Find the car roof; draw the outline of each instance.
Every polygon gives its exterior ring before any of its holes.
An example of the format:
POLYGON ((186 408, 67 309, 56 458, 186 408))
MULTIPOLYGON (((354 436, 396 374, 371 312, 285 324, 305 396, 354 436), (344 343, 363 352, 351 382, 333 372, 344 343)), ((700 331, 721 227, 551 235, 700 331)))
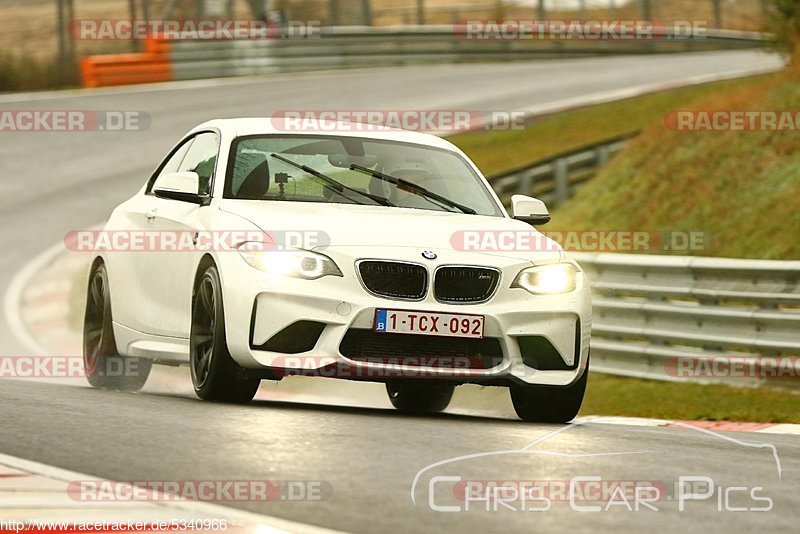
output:
POLYGON ((367 126, 358 123, 337 121, 327 121, 323 123, 317 120, 307 119, 302 120, 302 129, 296 129, 283 126, 280 117, 251 117, 246 118, 215 119, 201 124, 194 128, 192 132, 210 128, 216 128, 235 137, 276 134, 287 135, 310 135, 352 137, 403 142, 431 146, 460 153, 457 147, 435 135, 374 125, 367 126))

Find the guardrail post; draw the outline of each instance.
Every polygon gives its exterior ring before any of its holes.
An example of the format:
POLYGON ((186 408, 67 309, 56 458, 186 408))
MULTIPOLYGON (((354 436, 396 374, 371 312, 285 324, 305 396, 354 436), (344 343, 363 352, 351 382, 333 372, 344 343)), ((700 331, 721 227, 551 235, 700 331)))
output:
MULTIPOLYGON (((129 14, 131 22, 137 20, 137 8, 135 0, 129 0, 128 5, 129 14)), ((138 48, 138 42, 134 37, 131 41, 131 47, 135 52, 138 48)))
POLYGON ((162 20, 166 20, 171 18, 180 0, 169 0, 169 3, 165 7, 162 13, 161 18, 162 20))
POLYGON ((641 0, 641 11, 643 20, 651 20, 652 17, 651 0, 641 0))
POLYGON ((330 24, 332 26, 339 26, 339 0, 329 0, 329 4, 330 24))
POLYGON ((364 23, 367 26, 372 26, 373 22, 371 4, 371 0, 362 0, 364 23))
POLYGON ((518 184, 518 193, 525 195, 530 195, 533 189, 533 178, 530 172, 523 172, 520 177, 518 184))
POLYGON ((610 150, 608 145, 598 147, 596 154, 596 158, 597 166, 600 167, 604 166, 607 164, 610 157, 610 150))
POLYGON ((59 65, 60 67, 64 65, 66 61, 66 46, 67 40, 65 18, 65 12, 63 0, 57 0, 57 14, 58 36, 58 49, 59 65))
POLYGON ((569 197, 568 163, 567 158, 559 158, 554 163, 555 195, 556 204, 561 204, 567 201, 569 197))
POLYGON ((722 17, 721 0, 712 0, 715 25, 716 28, 722 28, 722 17))

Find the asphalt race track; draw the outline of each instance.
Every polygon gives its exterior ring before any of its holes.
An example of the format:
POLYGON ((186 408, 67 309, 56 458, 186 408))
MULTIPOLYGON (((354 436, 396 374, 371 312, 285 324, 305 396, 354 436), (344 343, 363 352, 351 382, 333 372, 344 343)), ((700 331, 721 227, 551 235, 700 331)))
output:
MULTIPOLYGON (((3 418, 0 451, 117 480, 273 480, 318 481, 323 485, 322 500, 309 502, 229 503, 253 511, 351 532, 436 532, 444 528, 472 532, 596 532, 603 527, 624 533, 663 528, 700 532, 796 531, 799 504, 797 474, 800 469, 800 445, 795 437, 739 433, 726 434, 741 440, 773 444, 779 454, 783 479, 779 479, 775 460, 770 449, 749 447, 694 430, 650 428, 595 424, 579 425, 542 443, 536 449, 550 454, 508 454, 454 462, 423 473, 416 489, 416 506, 409 497, 416 473, 430 464, 458 456, 502 450, 519 449, 560 427, 524 424, 509 417, 443 414, 435 417, 404 417, 389 409, 258 400, 246 407, 203 404, 190 396, 170 393, 122 394, 59 385, 41 386, 9 382, 0 390, 3 418), (433 476, 457 476, 465 480, 567 481, 576 477, 598 476, 607 481, 646 481, 664 490, 663 498, 652 504, 658 512, 642 506, 638 512, 621 505, 599 512, 577 512, 567 502, 555 500, 547 512, 484 509, 477 501, 467 513, 432 512, 428 485, 433 476), (760 488, 775 502, 771 513, 728 512, 729 507, 761 507, 765 505, 732 492, 730 502, 718 507, 717 495, 702 502, 688 502, 680 513, 674 486, 681 476, 710 476, 718 486, 760 488)), ((435 485, 434 504, 465 506, 452 498, 453 482, 435 485)), ((527 503, 530 507, 545 508, 544 503, 527 503)), ((589 501, 578 506, 598 505, 589 501)))
MULTIPOLYGON (((432 532, 447 529, 491 532, 556 531, 587 532, 610 528, 620 532, 664 529, 700 532, 796 531, 800 516, 800 442, 783 435, 705 432, 695 429, 621 425, 600 421, 564 427, 526 424, 515 420, 505 390, 471 388, 459 395, 452 409, 437 417, 405 417, 391 410, 380 385, 314 380, 266 386, 251 405, 240 407, 203 403, 193 396, 187 369, 166 369, 140 394, 113 393, 65 384, 3 380, 0 385, 0 452, 112 480, 253 480, 314 481, 322 489, 319 499, 270 503, 234 502, 222 504, 304 523, 355 532, 432 532), (441 476, 470 481, 543 481, 552 488, 577 477, 599 476, 605 481, 645 481, 661 489, 659 498, 635 509, 633 501, 593 513, 584 510, 593 500, 569 504, 555 494, 520 511, 517 500, 496 511, 474 501, 466 512, 455 481, 441 476), (709 477, 715 484, 706 498, 679 503, 690 491, 674 485, 685 476, 709 477), (457 506, 461 513, 434 511, 431 506, 457 506), (731 510, 769 508, 765 513, 731 510)), ((180 135, 199 122, 217 117, 264 116, 285 109, 427 109, 518 110, 654 84, 676 82, 710 74, 763 69, 780 64, 778 59, 755 51, 679 55, 615 57, 527 63, 425 66, 264 77, 54 95, 0 95, 0 110, 122 110, 147 112, 152 123, 142 132, 0 133, 0 286, 5 291, 14 276, 42 251, 63 239, 67 232, 98 225, 118 203, 135 192, 180 135)), ((17 340, 5 316, 0 327, 0 349, 3 355, 30 354, 30 348, 17 340)))

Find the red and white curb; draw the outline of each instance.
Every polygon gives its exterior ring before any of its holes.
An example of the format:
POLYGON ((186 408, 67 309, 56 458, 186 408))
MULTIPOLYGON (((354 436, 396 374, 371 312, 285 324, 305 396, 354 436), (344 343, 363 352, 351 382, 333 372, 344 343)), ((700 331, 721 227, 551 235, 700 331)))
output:
MULTIPOLYGON (((70 483, 76 481, 110 482, 98 478, 11 456, 0 454, 0 524, 7 524, 11 521, 18 522, 31 529, 34 524, 44 528, 48 522, 68 522, 75 525, 84 523, 118 525, 124 525, 131 521, 152 525, 175 522, 178 526, 183 521, 224 521, 227 527, 223 529, 199 529, 206 532, 214 530, 260 534, 271 533, 333 533, 337 531, 241 510, 206 502, 184 500, 121 502, 86 502, 76 500, 69 495, 68 488, 70 483)), ((58 531, 56 525, 49 530, 58 531)), ((178 527, 165 530, 181 530, 178 527)))
POLYGON ((742 432, 791 435, 800 435, 800 424, 749 423, 745 422, 713 421, 686 421, 614 416, 581 416, 574 421, 579 422, 644 427, 658 427, 681 428, 693 427, 698 429, 728 432, 742 432))

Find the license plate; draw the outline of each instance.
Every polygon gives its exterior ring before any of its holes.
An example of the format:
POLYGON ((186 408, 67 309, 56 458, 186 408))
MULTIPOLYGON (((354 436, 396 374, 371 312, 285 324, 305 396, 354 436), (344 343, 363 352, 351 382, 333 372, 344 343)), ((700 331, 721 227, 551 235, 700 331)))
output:
POLYGON ((398 310, 381 309, 376 309, 374 331, 381 333, 394 333, 469 338, 484 338, 485 317, 481 315, 453 314, 398 310))

